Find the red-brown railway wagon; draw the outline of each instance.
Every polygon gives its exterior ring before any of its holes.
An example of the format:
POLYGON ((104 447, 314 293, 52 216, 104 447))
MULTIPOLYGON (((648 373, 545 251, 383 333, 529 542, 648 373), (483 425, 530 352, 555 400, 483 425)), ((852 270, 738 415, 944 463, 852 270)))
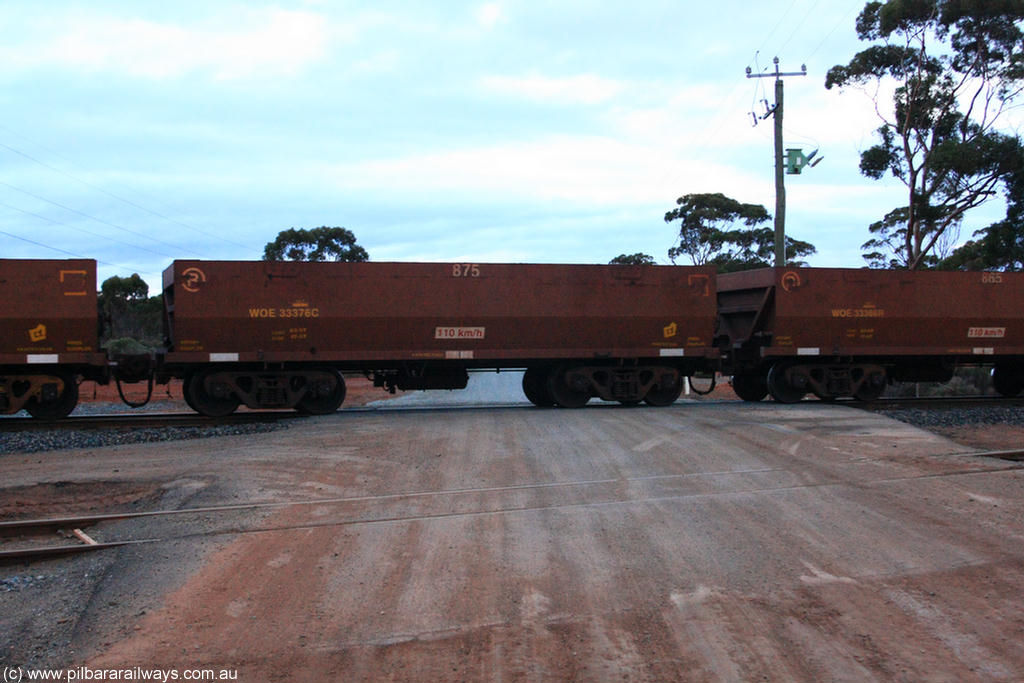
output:
POLYGON ((851 395, 863 399, 878 398, 888 381, 942 381, 950 378, 956 365, 993 364, 995 388, 1005 395, 1016 395, 1024 386, 1024 273, 907 271, 801 268, 771 268, 723 275, 718 278, 719 340, 738 395, 757 401, 769 393, 779 401, 797 401, 809 391, 823 398, 851 395))
POLYGON ((316 413, 335 410, 345 394, 340 372, 361 372, 388 389, 461 388, 470 368, 525 368, 524 391, 536 404, 583 405, 592 395, 625 402, 671 403, 678 396, 684 376, 707 367, 717 353, 712 344, 715 319, 715 281, 712 269, 666 266, 615 266, 437 263, 214 262, 180 260, 163 272, 170 349, 163 362, 166 373, 186 379, 186 394, 195 409, 207 414, 229 413, 241 402, 252 407, 289 406, 316 413))
POLYGON ((92 260, 22 260, 0 259, 0 413, 14 413, 24 408, 37 417, 63 417, 74 409, 78 398, 77 378, 100 379, 106 375, 106 355, 99 349, 96 277, 96 262, 92 260))

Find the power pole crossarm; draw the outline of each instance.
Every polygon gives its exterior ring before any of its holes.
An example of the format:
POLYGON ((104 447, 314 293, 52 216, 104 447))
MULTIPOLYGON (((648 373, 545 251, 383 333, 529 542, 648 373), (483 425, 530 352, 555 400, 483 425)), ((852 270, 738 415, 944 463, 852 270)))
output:
POLYGON ((776 56, 773 61, 775 66, 775 73, 754 74, 748 66, 746 72, 747 78, 758 78, 775 77, 775 105, 769 112, 774 118, 775 177, 776 193, 776 207, 774 219, 775 239, 775 267, 783 267, 786 261, 785 250, 785 216, 786 204, 784 180, 785 170, 785 162, 783 154, 783 108, 784 100, 783 77, 792 76, 805 76, 807 72, 805 64, 800 72, 779 72, 779 60, 776 56))

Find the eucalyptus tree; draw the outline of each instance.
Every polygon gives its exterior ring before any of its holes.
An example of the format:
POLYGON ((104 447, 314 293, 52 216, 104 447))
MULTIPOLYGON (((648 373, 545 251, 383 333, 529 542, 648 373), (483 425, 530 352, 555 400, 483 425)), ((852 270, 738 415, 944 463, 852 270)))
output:
POLYGON ((299 229, 293 228, 280 232, 275 240, 265 246, 263 261, 291 260, 296 261, 328 261, 361 262, 369 260, 369 256, 365 249, 357 244, 355 234, 346 228, 322 226, 314 229, 299 229))
MULTIPOLYGON (((770 227, 759 227, 772 219, 763 205, 740 202, 721 193, 696 193, 677 198, 676 208, 666 213, 664 219, 668 223, 678 222, 678 234, 676 243, 667 253, 674 264, 677 258, 687 256, 694 265, 714 265, 721 273, 770 266, 774 259, 774 230, 770 227)), ((788 265, 806 265, 799 259, 816 252, 814 245, 786 236, 786 260, 788 265)))
POLYGON ((891 176, 907 186, 907 201, 868 228, 873 236, 864 244, 865 258, 872 266, 918 268, 936 264, 938 247, 953 245, 965 215, 994 196, 1019 162, 1017 135, 1001 128, 1004 113, 1020 95, 1024 84, 1024 0, 890 0, 867 3, 855 22, 858 38, 873 43, 844 65, 834 66, 827 74, 825 88, 859 86, 871 95, 882 125, 877 129, 878 142, 861 154, 860 171, 873 180, 891 176))

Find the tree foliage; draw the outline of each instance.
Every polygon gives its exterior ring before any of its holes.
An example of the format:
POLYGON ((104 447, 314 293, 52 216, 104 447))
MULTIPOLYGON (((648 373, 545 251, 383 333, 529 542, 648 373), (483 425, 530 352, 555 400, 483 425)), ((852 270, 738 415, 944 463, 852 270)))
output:
POLYGON ((941 245, 954 243, 966 212, 988 200, 1013 171, 1021 141, 996 129, 1001 113, 1020 95, 1024 78, 1024 0, 892 0, 868 2, 855 23, 859 39, 877 43, 856 54, 848 64, 835 66, 827 72, 826 88, 853 86, 870 88, 882 125, 877 129, 878 143, 861 153, 860 171, 869 178, 895 177, 908 188, 908 201, 871 226, 872 238, 864 244, 865 258, 872 266, 918 268, 937 263, 941 245), (882 102, 883 85, 894 84, 891 107, 882 102))
POLYGON ((635 253, 630 255, 622 254, 610 260, 609 264, 626 265, 656 265, 655 259, 651 256, 644 253, 635 253))
POLYGON ((148 297, 149 288, 146 282, 136 273, 128 277, 113 276, 103 281, 98 297, 98 303, 102 325, 101 343, 106 346, 110 341, 120 339, 131 339, 150 347, 159 346, 163 335, 163 307, 162 296, 148 297))
POLYGON ((357 244, 355 235, 347 228, 322 226, 311 230, 293 228, 280 232, 275 240, 265 246, 263 261, 328 261, 361 262, 369 260, 369 256, 365 249, 357 244))
POLYGON ((110 277, 101 284, 100 296, 108 303, 144 300, 148 295, 149 285, 136 273, 126 278, 115 276, 110 277))
MULTIPOLYGON (((677 244, 668 250, 668 255, 674 264, 680 256, 688 256, 694 265, 714 265, 720 273, 771 266, 774 259, 774 229, 770 227, 758 227, 772 219, 763 205, 743 203, 719 193, 687 194, 676 200, 677 208, 666 213, 664 219, 668 224, 679 220, 679 232, 677 244)), ((807 265, 800 258, 816 253, 815 247, 809 243, 786 237, 786 260, 788 265, 807 265)))
POLYGON ((1024 168, 1019 168, 1007 182, 1007 211, 1006 218, 974 233, 974 239, 960 247, 941 263, 940 267, 948 269, 977 270, 1024 271, 1024 168))

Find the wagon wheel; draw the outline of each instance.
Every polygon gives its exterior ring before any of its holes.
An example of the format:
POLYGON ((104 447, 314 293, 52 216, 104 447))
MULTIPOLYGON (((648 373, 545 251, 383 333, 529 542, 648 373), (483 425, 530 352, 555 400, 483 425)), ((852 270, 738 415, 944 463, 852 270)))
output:
POLYGON ((548 392, 556 405, 565 408, 581 408, 591 399, 590 387, 586 385, 586 379, 578 375, 571 374, 572 366, 562 365, 553 369, 549 374, 547 380, 547 386, 548 392))
POLYGON ((336 370, 325 368, 316 370, 330 375, 330 386, 322 386, 327 380, 316 380, 311 383, 310 391, 315 391, 315 396, 307 392, 299 402, 295 409, 300 412, 313 415, 322 415, 334 413, 340 408, 346 395, 346 386, 343 378, 336 370))
POLYGON ((190 374, 183 377, 182 388, 182 393, 184 401, 189 408, 196 412, 200 412, 197 407, 193 403, 190 394, 190 386, 195 376, 190 374))
POLYGON ((217 397, 208 392, 205 386, 205 380, 217 371, 212 369, 206 369, 194 374, 184 387, 187 394, 186 402, 198 412, 206 417, 224 417, 234 412, 238 407, 240 403, 239 399, 233 394, 225 397, 217 397))
POLYGON ((668 406, 675 402, 681 394, 684 386, 683 382, 685 381, 682 375, 677 375, 676 380, 664 386, 659 383, 650 389, 643 399, 648 405, 655 407, 663 407, 668 406))
POLYGON ((734 391, 739 398, 745 401, 752 402, 757 402, 763 400, 768 394, 768 389, 766 379, 763 373, 742 373, 733 375, 731 382, 734 391))
POLYGON ((58 372, 53 374, 63 383, 64 387, 60 395, 55 400, 42 402, 37 398, 32 398, 25 403, 24 408, 32 417, 40 419, 59 419, 68 416, 76 407, 79 396, 79 389, 74 376, 64 372, 58 372))
POLYGON ((548 389, 547 382, 548 369, 535 366, 527 368, 524 373, 522 383, 523 390, 526 397, 533 405, 540 407, 550 407, 556 404, 548 389))
POLYGON ((885 373, 874 372, 863 381, 854 394, 855 398, 860 401, 868 402, 877 400, 884 392, 886 388, 885 373))
POLYGON ((786 379, 785 375, 786 367, 784 364, 775 364, 769 369, 766 383, 767 389, 775 401, 782 403, 797 403, 803 398, 806 392, 804 389, 792 386, 786 379))
POLYGON ((1007 398, 1012 398, 1020 394, 1024 387, 1024 373, 1022 373, 1012 366, 1006 365, 996 365, 993 369, 991 377, 993 388, 1001 395, 1007 398))

